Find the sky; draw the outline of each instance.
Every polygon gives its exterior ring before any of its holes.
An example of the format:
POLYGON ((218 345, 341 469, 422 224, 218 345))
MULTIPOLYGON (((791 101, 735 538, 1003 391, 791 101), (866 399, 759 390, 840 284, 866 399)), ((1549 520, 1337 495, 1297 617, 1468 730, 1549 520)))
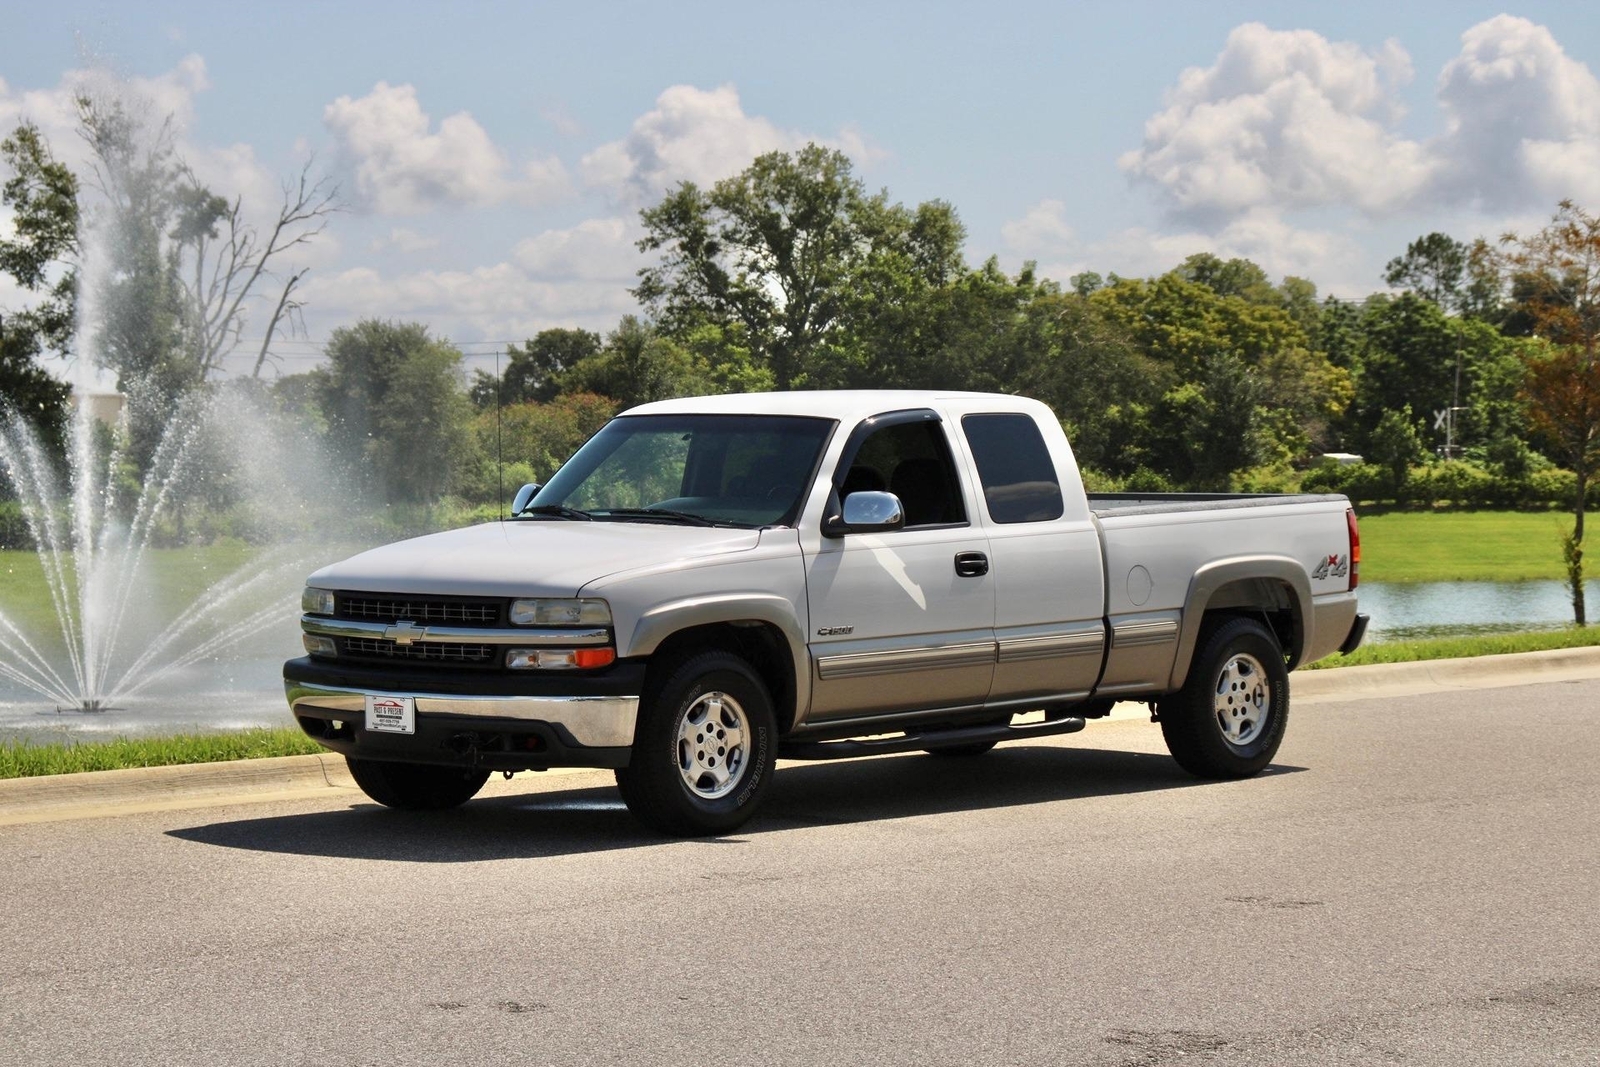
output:
MULTIPOLYGON (((464 348, 471 366, 492 365, 493 353, 555 325, 606 331, 638 307, 628 292, 640 265, 638 212, 683 180, 706 185, 744 169, 756 154, 819 142, 847 151, 866 185, 906 204, 946 199, 965 221, 970 264, 993 257, 1013 273, 1027 261, 1060 282, 1083 270, 1142 277, 1167 271, 1197 250, 1254 259, 1273 277, 1309 277, 1321 293, 1356 298, 1381 288, 1384 262, 1435 229, 1463 239, 1538 229, 1564 197, 1600 211, 1600 4, 1367 1, 1320 3, 868 3, 409 3, 53 2, 0 1, 0 131, 33 120, 62 160, 84 166, 70 101, 83 86, 117 91, 173 118, 179 152, 213 190, 241 198, 250 218, 270 222, 286 182, 307 166, 339 186, 342 211, 279 267, 304 269, 305 333, 273 344, 279 374, 309 369, 332 330, 368 317, 419 322, 464 348)), ((254 307, 233 372, 249 368, 270 309, 254 307)), ((0 312, 27 299, 0 279, 0 312)))

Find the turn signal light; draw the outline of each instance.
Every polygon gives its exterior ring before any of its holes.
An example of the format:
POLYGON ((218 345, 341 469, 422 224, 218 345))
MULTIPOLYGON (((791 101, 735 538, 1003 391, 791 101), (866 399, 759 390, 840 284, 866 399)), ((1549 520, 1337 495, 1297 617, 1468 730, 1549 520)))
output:
POLYGON ((616 660, 615 649, 607 648, 557 649, 512 649, 507 653, 506 666, 511 669, 592 669, 608 666, 616 660))

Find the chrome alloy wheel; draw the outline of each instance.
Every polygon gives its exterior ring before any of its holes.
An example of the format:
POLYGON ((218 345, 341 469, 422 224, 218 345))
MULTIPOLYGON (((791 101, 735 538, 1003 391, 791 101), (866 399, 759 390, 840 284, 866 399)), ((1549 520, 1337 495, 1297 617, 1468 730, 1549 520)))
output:
POLYGON ((1224 739, 1234 746, 1248 746, 1261 734, 1270 716, 1272 697, 1270 683, 1260 661, 1248 654, 1241 653, 1228 660, 1220 673, 1214 698, 1214 712, 1224 739))
POLYGON ((689 706, 679 720, 677 744, 679 770, 685 784, 695 796, 707 800, 720 798, 734 789, 742 779, 747 765, 747 746, 751 731, 748 717, 741 704, 726 692, 712 691, 702 695, 689 706))

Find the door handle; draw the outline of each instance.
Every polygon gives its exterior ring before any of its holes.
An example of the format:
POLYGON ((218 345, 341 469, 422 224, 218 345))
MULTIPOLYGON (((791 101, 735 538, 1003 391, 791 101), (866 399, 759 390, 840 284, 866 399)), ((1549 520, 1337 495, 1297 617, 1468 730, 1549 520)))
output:
POLYGON ((986 575, 989 569, 989 562, 984 552, 969 551, 957 553, 954 558, 956 574, 963 577, 976 577, 986 575))

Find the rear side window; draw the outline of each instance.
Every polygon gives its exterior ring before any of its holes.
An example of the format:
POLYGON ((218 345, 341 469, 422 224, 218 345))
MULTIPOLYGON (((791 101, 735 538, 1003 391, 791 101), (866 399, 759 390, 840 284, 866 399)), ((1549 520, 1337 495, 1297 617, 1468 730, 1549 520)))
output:
POLYGON ((1057 474, 1040 431, 1032 418, 1018 413, 972 414, 962 418, 962 425, 976 462, 988 512, 995 523, 1008 524, 1047 521, 1061 517, 1064 510, 1063 499, 1057 474))

